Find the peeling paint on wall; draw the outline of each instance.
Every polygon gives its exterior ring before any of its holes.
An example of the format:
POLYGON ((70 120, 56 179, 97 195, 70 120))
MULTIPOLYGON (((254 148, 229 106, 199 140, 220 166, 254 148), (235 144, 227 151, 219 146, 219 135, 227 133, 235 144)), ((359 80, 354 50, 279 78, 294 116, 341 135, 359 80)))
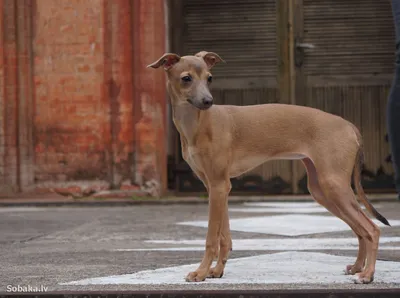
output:
POLYGON ((62 192, 87 193, 87 189, 97 190, 112 189, 124 190, 143 189, 148 194, 158 196, 162 190, 166 174, 164 125, 165 99, 158 95, 165 90, 157 85, 163 82, 163 74, 145 73, 147 60, 164 51, 165 34, 153 34, 161 28, 165 31, 163 1, 92 0, 73 2, 55 0, 48 3, 40 1, 7 2, 11 13, 5 13, 4 3, 0 0, 0 12, 13 20, 0 24, 0 35, 12 46, 0 48, 0 127, 0 185, 18 185, 18 179, 32 183, 34 189, 62 189, 62 192), (20 34, 30 41, 22 46, 31 45, 33 73, 21 69, 12 65, 16 60, 15 44, 20 34), (31 134, 23 144, 31 147, 30 151, 13 145, 18 136, 14 118, 16 114, 31 126, 23 129, 31 134), (18 107, 15 100, 17 87, 12 81, 17 75, 6 75, 5 66, 32 84, 18 94, 23 106, 18 107), (26 95, 33 94, 31 117, 24 118, 26 95), (15 18, 15 5, 24 6, 23 12, 32 16, 32 23, 25 18, 15 18), (133 63, 134 57, 139 57, 141 65, 133 63), (21 164, 16 160, 15 156, 21 156, 21 164), (32 173, 29 178, 26 174, 30 168, 32 173), (3 177, 7 177, 7 183, 2 183, 3 177), (134 77, 140 84, 133 84, 134 77))
POLYGON ((159 103, 152 99, 150 95, 144 92, 140 96, 142 117, 135 126, 137 141, 137 148, 135 148, 136 154, 136 180, 135 182, 143 188, 148 189, 150 188, 150 192, 155 196, 159 196, 160 192, 160 178, 157 160, 157 135, 159 128, 160 130, 162 115, 162 111, 159 103))

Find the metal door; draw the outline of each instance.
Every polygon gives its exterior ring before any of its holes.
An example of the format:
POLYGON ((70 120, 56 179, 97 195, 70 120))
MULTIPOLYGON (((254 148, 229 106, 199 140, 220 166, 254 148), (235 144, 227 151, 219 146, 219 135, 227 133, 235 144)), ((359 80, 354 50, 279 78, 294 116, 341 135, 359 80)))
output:
MULTIPOLYGON (((296 104, 315 107, 341 116, 349 120, 359 127, 364 138, 366 163, 363 172, 363 185, 370 192, 383 192, 393 190, 393 172, 389 157, 389 148, 386 136, 386 104, 394 68, 395 40, 390 1, 342 0, 295 0, 291 8, 293 19, 293 63, 294 69, 293 84, 296 104)), ((305 172, 301 164, 297 163, 296 170, 299 192, 307 192, 305 172)))

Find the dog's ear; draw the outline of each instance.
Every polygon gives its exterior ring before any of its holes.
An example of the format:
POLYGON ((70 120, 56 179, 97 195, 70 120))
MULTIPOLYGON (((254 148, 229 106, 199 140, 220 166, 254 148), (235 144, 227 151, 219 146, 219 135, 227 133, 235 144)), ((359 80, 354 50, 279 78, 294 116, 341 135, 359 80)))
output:
POLYGON ((206 63, 209 69, 210 69, 220 62, 225 62, 219 55, 213 52, 201 51, 198 53, 194 55, 197 57, 201 57, 206 63))
POLYGON ((166 71, 170 69, 173 66, 180 61, 181 57, 179 55, 172 53, 166 53, 156 61, 146 67, 158 68, 161 66, 163 66, 166 71))

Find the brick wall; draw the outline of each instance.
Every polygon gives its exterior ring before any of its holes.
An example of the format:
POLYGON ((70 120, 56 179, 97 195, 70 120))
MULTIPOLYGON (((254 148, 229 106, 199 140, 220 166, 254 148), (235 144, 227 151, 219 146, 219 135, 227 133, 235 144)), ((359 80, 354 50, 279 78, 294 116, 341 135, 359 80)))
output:
POLYGON ((14 17, 16 10, 14 3, 10 1, 2 0, 1 7, 3 8, 2 15, 3 20, 2 41, 2 50, 1 54, 2 68, 2 88, 1 92, 2 114, 2 147, 1 151, 3 156, 3 185, 2 190, 6 192, 16 191, 17 182, 17 162, 16 139, 17 131, 16 124, 16 97, 17 93, 16 58, 16 21, 14 17))
POLYGON ((166 141, 164 129, 165 123, 165 81, 163 72, 152 72, 144 67, 165 51, 164 0, 75 0, 29 1, 0 0, 1 22, 0 32, 5 46, 0 48, 0 185, 12 185, 23 190, 32 187, 44 189, 77 186, 109 188, 122 188, 131 185, 141 187, 149 181, 166 189, 166 141))
POLYGON ((144 180, 155 180, 160 181, 165 189, 167 182, 166 170, 167 141, 166 116, 166 106, 165 102, 166 96, 165 73, 160 70, 156 71, 145 67, 157 59, 165 52, 166 45, 165 42, 165 27, 164 4, 162 0, 149 0, 147 1, 134 1, 134 14, 133 19, 135 23, 134 27, 139 29, 135 32, 134 54, 134 59, 135 107, 135 133, 136 145, 135 149, 136 157, 136 181, 140 184, 144 180))
POLYGON ((133 101, 134 103, 132 81, 133 75, 132 46, 133 42, 132 25, 132 11, 131 2, 123 0, 107 1, 104 8, 105 16, 104 49, 105 57, 104 88, 103 101, 104 105, 103 110, 108 111, 107 143, 110 147, 109 152, 110 159, 109 163, 114 185, 118 185, 123 180, 128 178, 134 180, 133 166, 134 160, 133 139, 134 135, 133 130, 133 101))
POLYGON ((103 128, 107 121, 107 112, 102 107, 102 94, 104 54, 102 28, 103 21, 101 0, 80 1, 76 0, 68 1, 56 0, 58 1, 36 1, 35 26, 35 32, 33 41, 34 61, 34 75, 36 104, 35 119, 34 117, 36 164, 35 176, 37 183, 48 181, 107 179, 106 155, 103 132, 103 128))
POLYGON ((0 190, 6 193, 18 191, 24 186, 33 182, 33 176, 32 174, 33 166, 31 162, 33 154, 31 149, 32 145, 32 139, 29 135, 29 131, 32 127, 31 123, 27 122, 32 100, 31 75, 30 52, 31 47, 30 32, 29 28, 30 24, 30 2, 26 0, 21 1, 3 0, 0 3, 2 23, 0 31, 1 42, 0 59, 0 101, 1 105, 0 130, 0 169, 1 180, 0 190))

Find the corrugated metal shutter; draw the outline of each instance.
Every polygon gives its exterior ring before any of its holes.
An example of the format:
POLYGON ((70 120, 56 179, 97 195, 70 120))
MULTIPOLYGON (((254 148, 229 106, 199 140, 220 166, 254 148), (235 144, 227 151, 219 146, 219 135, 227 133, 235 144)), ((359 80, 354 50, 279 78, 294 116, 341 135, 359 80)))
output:
POLYGON ((257 0, 239 1, 231 0, 219 1, 192 0, 183 2, 184 25, 183 34, 184 54, 194 54, 202 50, 217 52, 227 63, 222 67, 217 67, 212 71, 215 78, 264 77, 275 77, 277 72, 276 45, 276 19, 275 0, 257 0))
POLYGON ((313 43, 316 47, 310 54, 305 56, 304 70, 306 75, 373 75, 385 73, 392 73, 393 69, 394 44, 393 29, 393 24, 390 5, 390 1, 364 0, 304 0, 304 42, 313 43))
MULTIPOLYGON (((277 82, 278 64, 277 56, 276 0, 248 0, 244 1, 228 0, 217 1, 205 0, 182 0, 182 12, 183 26, 180 40, 182 55, 194 54, 202 50, 217 52, 227 63, 219 65, 212 70, 214 79, 211 89, 216 104, 248 105, 280 101, 277 82)), ((252 192, 256 191, 270 193, 290 193, 291 165, 290 161, 271 161, 258 167, 236 179, 232 179, 232 193, 252 192)), ((188 186, 178 186, 182 192, 195 188, 196 183, 189 180, 189 171, 180 175, 178 181, 179 185, 190 185, 188 186)))
MULTIPOLYGON (((299 88, 300 92, 296 98, 297 103, 318 108, 339 115, 355 124, 361 131, 364 140, 365 162, 362 177, 363 186, 369 192, 377 191, 384 192, 393 188, 393 170, 391 164, 386 162, 389 151, 389 145, 385 142, 386 126, 386 105, 394 70, 395 38, 391 6, 390 1, 366 0, 303 0, 304 28, 304 37, 303 42, 314 44, 315 48, 311 50, 305 50, 305 57, 302 69, 304 88, 299 88)), ((306 191, 306 184, 304 179, 302 189, 306 191)), ((305 172, 301 166, 301 171, 305 172)))

